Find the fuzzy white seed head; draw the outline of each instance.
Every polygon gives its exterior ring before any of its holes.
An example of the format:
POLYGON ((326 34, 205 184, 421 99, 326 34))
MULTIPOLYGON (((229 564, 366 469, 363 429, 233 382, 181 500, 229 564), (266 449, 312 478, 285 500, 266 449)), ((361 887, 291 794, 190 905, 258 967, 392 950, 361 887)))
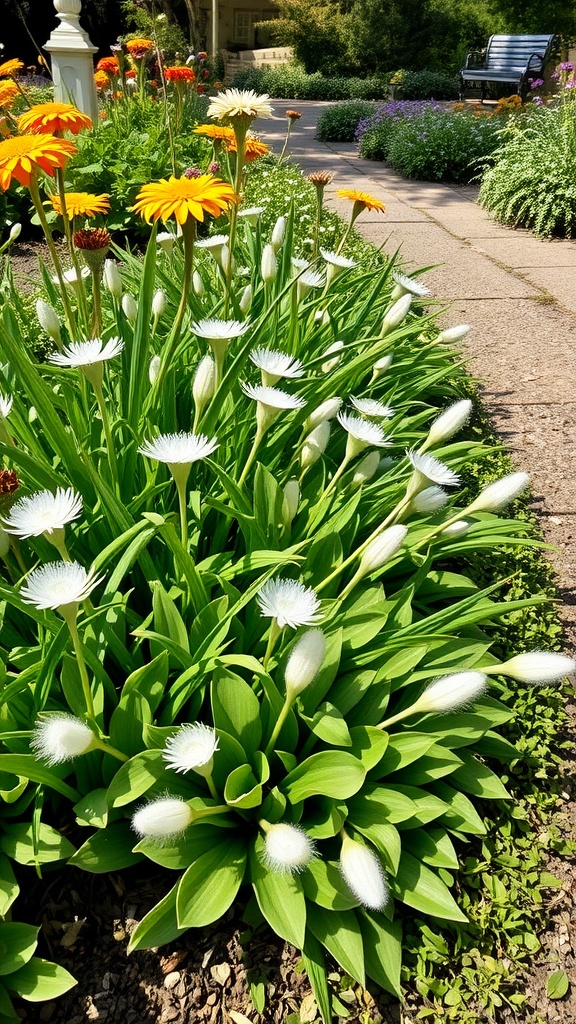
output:
POLYGON ((384 334, 398 326, 403 322, 411 306, 413 296, 409 293, 405 293, 390 306, 383 319, 382 334, 384 334))
POLYGON ((95 737, 91 729, 83 722, 74 716, 65 714, 54 714, 37 721, 34 727, 30 744, 35 757, 52 765, 64 763, 89 751, 95 744, 95 737))
POLYGON ((386 906, 389 896, 388 887, 382 866, 379 859, 374 851, 345 835, 343 839, 340 858, 340 868, 345 881, 351 891, 359 902, 364 906, 373 910, 381 910, 386 906))
POLYGON ((439 335, 437 341, 444 342, 448 344, 454 344, 462 340, 470 331, 470 325, 465 324, 461 324, 442 331, 439 335))
POLYGON ((442 529, 442 536, 451 539, 456 539, 465 536, 470 529, 472 524, 465 520, 459 520, 442 529))
POLYGON ((472 409, 472 402, 469 400, 462 400, 448 407, 432 424, 429 431, 427 439, 427 444, 432 445, 441 443, 453 437, 468 421, 470 417, 472 409))
POLYGON ((318 461, 326 449, 329 439, 331 431, 331 424, 328 420, 324 420, 315 427, 305 439, 301 450, 300 459, 301 467, 306 470, 318 461))
POLYGON ((315 855, 314 843, 304 830, 297 826, 285 823, 278 823, 267 828, 265 838, 264 858, 267 866, 270 870, 282 873, 296 873, 305 869, 315 855))
POLYGON ((474 671, 469 671, 441 677, 430 684, 412 707, 412 713, 438 713, 450 711, 472 702, 483 693, 486 687, 487 679, 485 673, 474 671))
POLYGON ((142 838, 152 838, 163 839, 176 836, 184 832, 193 820, 193 812, 187 802, 178 797, 164 797, 152 801, 135 812, 132 818, 131 824, 134 831, 142 838))
POLYGON ((308 687, 316 677, 324 662, 326 654, 326 643, 325 636, 322 630, 317 628, 306 631, 298 640, 291 651, 286 664, 285 673, 285 682, 287 694, 294 697, 308 687))
POLYGON ((522 472, 516 472, 500 479, 486 486, 467 509, 468 513, 482 511, 494 512, 500 510, 521 495, 528 486, 530 481, 529 475, 522 472))
POLYGON ((36 301, 36 311, 38 320, 41 326, 51 339, 59 343, 61 334, 61 324, 58 316, 52 306, 40 299, 36 301))
POLYGON ((534 651, 518 654, 501 665, 489 670, 490 674, 502 674, 523 683, 541 684, 556 683, 576 671, 576 662, 568 656, 557 652, 538 652, 534 651))
POLYGON ((214 754, 219 749, 219 741, 214 729, 199 722, 192 724, 188 723, 181 726, 178 731, 167 739, 163 753, 163 758, 171 769, 180 773, 186 773, 192 770, 205 777, 212 772, 214 754))
POLYGON ((116 262, 110 259, 106 259, 104 263, 103 272, 103 276, 104 284, 107 290, 117 302, 121 299, 123 289, 122 280, 116 262))
POLYGON ((325 421, 329 421, 335 418, 338 414, 342 405, 342 399, 338 397, 333 397, 322 402, 308 417, 304 426, 307 431, 313 431, 317 426, 325 421))
POLYGON ((359 573, 366 575, 375 571, 380 568, 387 562, 400 550, 408 531, 404 525, 394 525, 384 530, 371 541, 362 554, 359 569, 359 573))
POLYGON ((274 250, 271 244, 267 244, 263 249, 261 261, 261 274, 264 282, 268 284, 273 282, 276 278, 278 270, 277 258, 274 250))
POLYGON ((137 317, 138 309, 137 304, 133 296, 126 292, 122 297, 122 303, 121 303, 124 314, 132 326, 134 326, 137 317))

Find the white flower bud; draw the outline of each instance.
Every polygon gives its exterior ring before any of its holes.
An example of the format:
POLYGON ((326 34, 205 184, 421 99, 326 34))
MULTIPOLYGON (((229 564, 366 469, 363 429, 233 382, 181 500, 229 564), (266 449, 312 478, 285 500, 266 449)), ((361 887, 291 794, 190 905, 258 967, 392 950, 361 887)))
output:
POLYGON ((157 379, 159 373, 161 362, 161 357, 158 355, 154 355, 151 360, 149 366, 149 380, 151 385, 153 385, 157 379))
POLYGON ((461 324, 445 330, 441 331, 436 341, 444 342, 451 344, 461 341, 470 331, 470 325, 465 324, 461 324))
POLYGON ((326 400, 309 415, 305 423, 305 429, 311 431, 324 421, 330 421, 336 417, 342 405, 342 399, 338 397, 334 397, 326 400))
POLYGON ((253 298, 253 289, 251 284, 248 284, 244 289, 241 297, 239 303, 239 307, 242 313, 245 315, 248 313, 251 307, 253 298))
POLYGON ((526 652, 515 656, 502 664, 491 666, 483 670, 490 675, 504 675, 524 683, 542 684, 559 682, 565 677, 575 672, 576 668, 576 662, 568 656, 558 652, 526 652))
POLYGON ((342 350, 344 347, 344 341, 336 341, 327 348, 323 356, 328 356, 334 353, 339 353, 335 357, 325 360, 321 365, 321 371, 324 373, 328 373, 337 367, 341 359, 342 350))
POLYGON ((437 511, 445 506, 449 497, 448 493, 442 488, 436 485, 433 485, 426 488, 414 496, 409 507, 409 512, 429 513, 437 511))
POLYGON ((263 249, 261 263, 261 272, 264 282, 271 283, 276 279, 278 269, 276 256, 273 248, 271 244, 267 244, 263 249))
POLYGON ((300 456, 300 462, 303 469, 309 468, 317 462, 325 451, 331 432, 331 425, 329 421, 323 421, 315 427, 305 439, 302 448, 300 456))
POLYGON ((387 372, 393 361, 393 354, 390 353, 375 362, 373 368, 371 382, 372 383, 387 372))
POLYGON ((310 629, 305 632, 294 645, 287 660, 285 671, 285 678, 286 692, 292 699, 310 685, 316 677, 322 666, 326 656, 326 641, 322 629, 310 629))
POLYGON ((63 763, 83 754, 94 748, 95 744, 95 737, 91 729, 83 722, 74 716, 66 714, 58 714, 49 716, 35 724, 30 744, 35 756, 51 765, 63 763))
POLYGON ((152 314, 157 321, 164 313, 166 309, 166 297, 165 293, 161 288, 155 291, 152 301, 152 314))
POLYGON ((408 531, 406 527, 398 524, 387 528, 375 537, 367 546, 362 554, 357 576, 364 576, 375 571, 381 567, 398 552, 402 545, 408 531))
POLYGON ((340 858, 340 868, 345 881, 353 894, 362 905, 373 910, 381 910, 386 906, 389 896, 388 888, 383 869, 379 859, 373 851, 363 844, 351 839, 348 835, 344 833, 340 858))
POLYGON ((360 486, 371 479, 378 470, 380 462, 380 456, 378 451, 373 451, 366 455, 357 465, 356 470, 352 479, 352 485, 356 487, 360 486))
POLYGON ((103 280, 106 288, 116 301, 120 300, 123 289, 121 277, 116 262, 107 258, 104 262, 103 273, 103 280))
POLYGON ((267 867, 274 871, 285 873, 294 873, 303 870, 315 856, 315 848, 312 840, 303 829, 297 826, 285 823, 279 823, 272 825, 266 825, 265 846, 264 857, 267 867))
POLYGON ((503 508, 520 495, 530 483, 530 477, 525 472, 517 472, 506 476, 486 486, 467 509, 467 513, 482 511, 497 511, 503 508))
POLYGON ((457 433, 469 420, 472 409, 472 402, 469 400, 462 400, 451 405, 432 423, 426 441, 426 446, 440 443, 449 439, 457 433))
POLYGON ((17 222, 11 226, 9 237, 10 242, 17 240, 21 233, 22 229, 22 224, 17 222))
POLYGON ((131 824, 134 831, 142 838, 163 838, 175 836, 183 832, 191 823, 193 819, 193 812, 187 802, 178 797, 164 797, 152 801, 140 809, 133 815, 131 824))
POLYGON ((279 216, 274 226, 271 237, 271 245, 275 253, 278 252, 284 240, 286 229, 286 218, 283 216, 279 216))
POLYGON ((36 301, 36 311, 38 320, 41 326, 51 339, 58 343, 60 342, 61 332, 61 326, 59 318, 52 306, 40 299, 36 301))
POLYGON ((454 539, 464 536, 468 533, 472 524, 465 520, 459 520, 450 524, 442 530, 442 536, 454 539))
POLYGON ((384 317, 381 334, 384 335, 396 327, 400 325, 405 318, 410 308, 413 296, 409 293, 407 293, 402 296, 389 308, 384 317))
POLYGON ((232 258, 230 249, 228 245, 223 245, 217 255, 215 252, 215 256, 218 256, 217 263, 218 261, 224 275, 228 275, 229 272, 232 266, 232 258))
POLYGON ((200 299, 205 293, 205 287, 202 278, 199 273, 195 270, 192 277, 192 287, 195 295, 200 299))
POLYGON ((283 521, 286 526, 290 525, 297 513, 300 497, 300 488, 298 480, 294 478, 288 481, 284 488, 283 495, 282 515, 283 521))
POLYGON ((138 308, 135 300, 131 294, 125 293, 122 298, 122 309, 126 317, 132 326, 135 324, 137 316, 138 308))
POLYGON ((175 240, 175 236, 170 232, 159 232, 156 237, 156 242, 167 255, 170 256, 173 250, 175 240))
POLYGON ((450 711, 473 701, 485 691, 487 679, 484 673, 476 671, 468 671, 439 678, 429 685, 418 700, 410 707, 410 714, 421 713, 450 711))
POLYGON ((214 395, 216 376, 215 362, 210 355, 206 355, 201 360, 196 370, 193 382, 192 390, 194 402, 199 416, 202 415, 203 410, 212 399, 214 395))

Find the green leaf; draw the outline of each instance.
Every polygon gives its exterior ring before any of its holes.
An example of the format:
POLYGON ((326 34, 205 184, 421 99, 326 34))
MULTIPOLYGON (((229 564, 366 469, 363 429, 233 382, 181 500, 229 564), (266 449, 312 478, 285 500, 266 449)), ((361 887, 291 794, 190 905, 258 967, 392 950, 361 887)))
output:
POLYGON ((415 828, 405 833, 403 844, 405 849, 420 860, 432 866, 455 871, 459 869, 459 860, 451 840, 444 829, 431 829, 427 830, 415 828))
POLYGON ((0 917, 5 917, 8 911, 19 893, 19 887, 9 860, 4 854, 0 854, 0 917))
POLYGON ((365 786, 362 793, 348 802, 349 814, 349 820, 359 827, 369 828, 372 823, 393 824, 412 818, 416 812, 416 805, 412 799, 400 791, 383 786, 365 786))
POLYGON ((304 892, 309 901, 329 910, 344 911, 358 906, 358 901, 352 894, 343 880, 338 864, 332 861, 326 861, 319 857, 311 861, 301 876, 304 892))
POLYGON ((240 743, 249 757, 259 747, 262 737, 262 732, 259 701, 252 689, 244 679, 228 670, 217 669, 214 673, 211 685, 211 696, 214 724, 217 729, 223 729, 240 743))
POLYGON ((375 777, 380 779, 393 772, 400 770, 423 756, 434 745, 435 737, 418 732, 411 731, 388 735, 388 746, 385 754, 378 767, 375 777))
POLYGON ((400 999, 402 998, 400 975, 402 958, 402 932, 400 922, 391 922, 384 917, 365 910, 360 910, 358 914, 364 945, 365 966, 367 975, 384 989, 400 999))
POLYGON ((434 917, 452 921, 467 922, 467 918, 460 909, 446 886, 435 873, 407 852, 403 852, 400 859, 400 864, 396 876, 390 880, 392 890, 404 903, 416 910, 434 917))
POLYGON ((330 752, 326 751, 311 756, 289 773, 280 787, 293 804, 297 803, 311 796, 321 795, 341 800, 345 800, 360 789, 364 781, 366 772, 360 761, 346 752, 330 752))
POLYGON ((92 826, 98 828, 105 828, 108 818, 108 808, 107 793, 106 789, 100 788, 92 791, 75 804, 73 809, 76 815, 79 824, 92 826))
POLYGON ((455 774, 458 768, 462 766, 462 759, 452 751, 439 744, 434 744, 429 747, 428 753, 421 757, 411 764, 395 774, 393 779, 409 785, 422 786, 434 779, 438 779, 450 774, 455 774))
POLYGON ((384 822, 372 822, 368 825, 361 825, 349 818, 356 830, 369 839, 379 852, 389 873, 393 875, 397 873, 402 847, 400 833, 392 824, 384 822))
POLYGON ((176 904, 177 892, 179 883, 177 883, 160 902, 153 907, 138 924, 131 936, 127 951, 129 954, 138 950, 162 946, 175 940, 188 929, 178 927, 176 911, 176 904))
POLYGON ((77 984, 71 974, 62 967, 56 964, 34 956, 25 966, 5 979, 6 987, 24 999, 31 1002, 37 1002, 55 999, 64 994, 77 984))
POLYGON ((162 651, 159 655, 147 664, 137 669, 129 675, 124 684, 121 694, 120 704, 123 705, 126 697, 134 692, 141 694, 147 701, 153 713, 156 711, 161 700, 168 680, 169 658, 167 651, 162 651))
POLYGON ((453 773, 452 778, 457 785, 466 792, 483 799, 499 799, 508 800, 512 799, 510 795, 496 774, 492 771, 469 751, 460 751, 460 757, 464 764, 453 773))
POLYGON ((438 824, 442 825, 448 829, 480 836, 486 834, 486 828, 472 803, 466 795, 454 789, 447 784, 439 781, 430 785, 437 796, 445 802, 446 807, 438 819, 438 824))
POLYGON ((12 922, 0 922, 0 976, 8 975, 18 970, 32 958, 37 945, 37 939, 39 928, 30 925, 12 922))
POLYGON ((49 863, 69 858, 75 852, 73 845, 55 829, 43 822, 35 830, 34 823, 4 824, 0 840, 0 849, 19 864, 30 865, 49 863))
POLYGON ((178 927, 202 927, 216 921, 228 910, 235 898, 243 879, 247 860, 247 852, 245 842, 227 837, 225 841, 216 845, 193 862, 183 875, 178 886, 176 903, 178 927))
POLYGON ((311 731, 323 741, 333 746, 350 746, 352 741, 345 720, 337 708, 326 701, 318 707, 313 717, 308 717, 302 711, 299 717, 303 720, 311 731))
POLYGON ((310 982, 312 989, 322 1020, 324 1024, 332 1024, 332 1010, 330 993, 327 982, 325 958, 322 946, 311 932, 307 928, 304 946, 302 952, 302 957, 307 976, 310 982))
POLYGON ((306 902, 300 879, 295 875, 274 872, 266 867, 262 859, 264 852, 264 839, 259 835, 250 851, 250 866, 251 880, 260 910, 272 928, 278 935, 301 950, 304 944, 306 926, 306 902))
POLYGON ((567 993, 570 986, 570 982, 568 976, 564 970, 559 970, 551 974, 547 979, 547 996, 551 999, 562 999, 567 993))
POLYGON ((313 904, 308 906, 307 916, 308 926, 317 939, 323 944, 341 967, 361 985, 365 986, 364 951, 360 926, 353 910, 349 910, 344 912, 327 910, 322 907, 313 904))
POLYGON ((250 766, 245 764, 238 767, 228 776, 224 791, 224 799, 227 804, 238 808, 247 809, 259 806, 262 802, 262 786, 256 779, 250 766))
POLYGON ((141 855, 133 853, 135 836, 127 822, 117 822, 95 832, 70 858, 69 863, 85 871, 96 874, 102 874, 132 866, 142 859, 141 855))
POLYGON ((176 842, 170 843, 164 840, 159 843, 157 839, 149 838, 144 838, 133 847, 133 852, 142 854, 154 863, 171 870, 184 870, 205 853, 213 849, 222 842, 222 834, 217 826, 200 822, 188 828, 183 836, 179 836, 176 842))
POLYGON ((166 765, 160 749, 142 751, 123 764, 112 780, 108 788, 108 803, 110 807, 121 807, 136 800, 145 793, 160 779, 166 774, 166 765))
MULTIPOLYGON (((186 626, 176 606, 174 597, 168 594, 158 580, 151 583, 154 631, 160 635, 167 637, 185 651, 190 652, 188 633, 186 626)), ((157 655, 162 653, 162 649, 158 650, 159 644, 153 643, 150 650, 155 650, 157 655)))
POLYGON ((132 756, 142 751, 144 745, 143 736, 144 724, 152 724, 152 713, 146 698, 136 691, 122 697, 122 701, 114 710, 110 718, 109 733, 111 745, 128 756, 132 756))
POLYGON ((13 774, 47 786, 73 802, 77 801, 80 795, 77 791, 63 781, 54 770, 40 764, 32 754, 0 754, 0 771, 13 774))

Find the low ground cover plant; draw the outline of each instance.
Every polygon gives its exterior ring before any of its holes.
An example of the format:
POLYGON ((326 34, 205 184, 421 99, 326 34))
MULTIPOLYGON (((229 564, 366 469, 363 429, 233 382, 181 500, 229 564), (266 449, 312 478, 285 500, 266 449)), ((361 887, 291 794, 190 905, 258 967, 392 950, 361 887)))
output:
POLYGON ((336 76, 324 76, 319 72, 307 73, 301 65, 295 63, 273 68, 247 69, 239 71, 233 78, 232 86, 241 89, 251 89, 260 92, 268 93, 271 97, 303 99, 323 101, 358 99, 372 100, 384 97, 387 93, 387 79, 383 76, 372 76, 367 78, 336 76))
POLYGON ((316 132, 317 136, 321 141, 350 142, 354 141, 355 136, 359 122, 370 118, 374 113, 374 104, 366 101, 348 101, 329 107, 322 111, 317 121, 316 132))
MULTIPOLYGON (((453 374, 454 349, 466 326, 442 332, 423 307, 428 289, 387 261, 367 266, 357 259, 352 235, 321 215, 330 174, 311 174, 305 194, 311 219, 295 243, 299 193, 274 217, 253 201, 270 194, 272 170, 263 163, 245 179, 250 123, 270 113, 267 98, 247 92, 217 95, 207 111, 221 140, 232 130, 236 146, 222 152, 223 177, 203 173, 149 182, 141 188, 130 212, 152 226, 145 259, 111 245, 105 227, 66 231, 71 266, 66 268, 46 232, 53 265, 45 270, 36 316, 53 349, 44 363, 36 362, 23 337, 20 299, 7 276, 0 309, 2 504, 2 700, 0 769, 11 820, 0 838, 0 877, 10 886, 10 858, 25 866, 66 861, 94 873, 122 870, 146 859, 167 869, 166 895, 138 924, 130 939, 131 952, 172 942, 187 929, 212 924, 238 900, 300 950, 324 1022, 336 1012, 326 954, 360 986, 368 979, 400 996, 403 914, 467 926, 454 879, 474 838, 486 835, 478 801, 510 801, 502 778, 519 753, 498 731, 513 716, 505 699, 518 686, 558 682, 574 664, 563 655, 517 647, 511 655, 494 649, 493 622, 547 602, 547 594, 514 597, 510 579, 478 586, 457 560, 521 545, 538 547, 529 526, 507 518, 506 508, 528 485, 526 474, 512 472, 485 486, 466 485, 462 474, 493 452, 478 436, 461 440, 472 406, 453 374), (66 834, 73 822, 87 837, 72 845, 66 834)), ((41 221, 44 178, 63 181, 75 145, 68 138, 24 133, 0 144, 1 185, 15 175, 28 189, 41 221)), ((354 189, 340 192, 351 202, 351 225, 365 209, 382 210, 383 203, 354 189)), ((68 125, 82 131, 81 116, 67 109, 68 125)), ((61 975, 51 994, 72 983, 61 975)), ((59 198, 67 218, 67 189, 59 198)))

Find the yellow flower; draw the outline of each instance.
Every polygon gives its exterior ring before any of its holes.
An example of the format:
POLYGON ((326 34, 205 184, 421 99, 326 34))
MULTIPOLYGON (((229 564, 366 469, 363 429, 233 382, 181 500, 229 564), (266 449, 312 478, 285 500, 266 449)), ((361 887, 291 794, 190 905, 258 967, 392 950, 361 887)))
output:
MULTIPOLYGON (((248 134, 245 140, 245 161, 250 162, 269 153, 270 147, 255 137, 248 134)), ((226 142, 228 152, 237 152, 237 145, 235 137, 226 142)))
POLYGON ((363 208, 369 210, 375 210, 379 212, 385 212, 385 204, 376 198, 371 196, 367 193, 353 189, 339 189, 336 194, 340 198, 346 198, 352 200, 355 204, 359 204, 363 208))
POLYGON ((235 142, 235 135, 233 129, 229 127, 216 125, 204 124, 193 129, 193 132, 216 140, 222 140, 226 142, 235 142))
POLYGON ((54 177, 55 168, 64 167, 69 157, 78 151, 72 142, 49 135, 25 135, 6 139, 0 142, 0 189, 4 190, 8 189, 13 178, 26 187, 29 186, 32 173, 39 169, 54 177))
POLYGON ((19 71, 24 68, 24 62, 17 59, 12 59, 0 64, 0 78, 14 76, 19 71))
POLYGON ((97 90, 101 90, 109 87, 111 81, 105 71, 100 70, 96 70, 94 74, 94 80, 97 90))
MULTIPOLYGON (((70 218, 81 216, 89 218, 101 213, 106 213, 110 210, 109 194, 94 195, 85 192, 75 193, 70 192, 65 194, 66 209, 67 213, 70 218)), ((57 214, 62 215, 62 208, 61 197, 55 194, 50 197, 52 205, 57 214)))
POLYGON ((19 90, 15 83, 11 81, 0 81, 0 106, 6 108, 10 108, 12 105, 15 99, 19 94, 19 90))
POLYGON ((136 202, 132 210, 140 215, 148 222, 160 219, 167 221, 172 215, 181 226, 191 217, 200 222, 204 221, 205 212, 217 218, 232 203, 237 202, 237 197, 230 184, 210 175, 201 175, 192 179, 172 177, 144 185, 136 198, 136 202))
POLYGON ((153 48, 154 44, 151 40, 143 38, 133 38, 126 41, 125 46, 128 52, 132 55, 138 58, 143 56, 148 51, 153 48))
POLYGON ((92 127, 92 121, 89 116, 81 112, 72 104, 56 102, 49 102, 33 106, 18 118, 18 128, 21 133, 54 134, 58 132, 69 131, 73 134, 77 134, 84 129, 92 127))

